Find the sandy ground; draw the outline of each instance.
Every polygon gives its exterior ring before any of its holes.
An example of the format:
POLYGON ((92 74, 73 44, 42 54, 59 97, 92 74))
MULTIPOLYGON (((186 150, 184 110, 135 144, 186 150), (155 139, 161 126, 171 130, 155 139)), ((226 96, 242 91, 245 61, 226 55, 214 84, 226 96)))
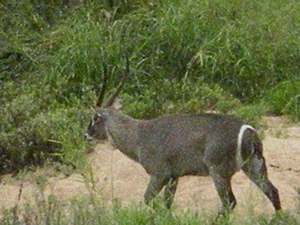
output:
MULTIPOLYGON (((265 131, 265 137, 263 141, 264 147, 264 153, 267 163, 270 179, 279 190, 283 209, 288 211, 293 214, 299 212, 300 168, 300 124, 293 124, 285 119, 276 117, 270 117, 265 119, 269 129, 265 131)), ((111 202, 116 199, 120 200, 125 204, 139 202, 143 201, 143 195, 149 179, 149 177, 141 166, 129 159, 120 152, 116 150, 108 143, 97 145, 94 151, 87 156, 93 173, 95 188, 105 201, 111 202)), ((21 179, 12 178, 8 175, 4 176, 0 184, 0 211, 28 201, 34 201, 37 197, 40 189, 44 186, 46 195, 54 195, 62 199, 66 199, 76 197, 83 197, 90 193, 86 180, 79 174, 73 174, 67 178, 62 175, 50 176, 48 178, 44 171, 42 177, 36 172, 25 176, 21 179), (21 184, 22 186, 22 195, 19 196, 21 184)), ((196 210, 206 210, 210 212, 217 212, 221 205, 212 181, 209 177, 193 177, 189 176, 180 179, 178 188, 175 199, 175 207, 186 208, 196 210)), ((266 198, 250 180, 241 172, 238 172, 233 178, 232 184, 234 193, 238 202, 235 213, 242 214, 252 209, 255 213, 273 213, 273 208, 266 198)))

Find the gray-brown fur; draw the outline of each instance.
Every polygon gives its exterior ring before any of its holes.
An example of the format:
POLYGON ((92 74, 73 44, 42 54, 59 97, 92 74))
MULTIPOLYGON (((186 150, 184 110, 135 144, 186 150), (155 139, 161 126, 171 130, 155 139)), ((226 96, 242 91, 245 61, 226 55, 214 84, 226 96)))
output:
MULTIPOLYGON (((152 120, 137 120, 123 114, 112 107, 108 107, 99 111, 95 118, 94 126, 90 125, 87 134, 88 138, 92 136, 96 139, 105 139, 108 137, 114 146, 129 157, 142 165, 151 178, 144 196, 146 204, 149 204, 152 200, 161 190, 165 186, 165 196, 166 206, 169 208, 172 204, 179 177, 188 175, 211 176, 214 182, 223 206, 221 212, 232 209, 236 206, 236 201, 232 191, 230 182, 233 175, 239 170, 236 159, 237 143, 237 138, 241 127, 244 123, 239 118, 234 116, 214 114, 192 115, 165 115, 152 120)), ((279 197, 277 190, 268 179, 266 166, 262 153, 262 145, 255 130, 247 129, 243 135, 241 153, 244 162, 241 168, 246 174, 257 186, 261 188, 277 210, 281 209, 279 197)))
POLYGON ((231 189, 231 179, 234 174, 241 169, 263 192, 270 200, 276 210, 281 209, 278 191, 268 179, 267 170, 263 154, 262 143, 258 137, 257 133, 250 125, 245 125, 243 121, 236 116, 213 114, 191 115, 165 115, 152 120, 137 120, 123 114, 119 111, 120 105, 116 104, 116 98, 129 74, 129 61, 126 55, 126 67, 124 75, 113 94, 109 97, 106 103, 102 104, 105 90, 107 75, 107 69, 104 64, 104 78, 103 85, 97 100, 97 106, 105 105, 93 118, 86 133, 86 137, 89 141, 93 138, 101 140, 108 138, 113 145, 130 158, 141 164, 150 176, 150 181, 144 196, 146 205, 150 203, 165 186, 164 197, 167 208, 171 207, 177 187, 179 177, 188 175, 211 176, 223 206, 221 213, 231 210, 235 207, 236 201, 231 189))

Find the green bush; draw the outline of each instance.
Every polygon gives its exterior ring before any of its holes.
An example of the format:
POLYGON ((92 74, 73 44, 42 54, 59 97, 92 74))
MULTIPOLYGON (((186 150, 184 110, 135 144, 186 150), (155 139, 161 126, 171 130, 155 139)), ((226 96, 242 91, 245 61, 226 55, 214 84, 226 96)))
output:
POLYGON ((31 165, 39 165, 44 163, 49 160, 58 160, 67 164, 72 164, 76 167, 85 151, 84 132, 83 128, 88 122, 87 111, 83 108, 75 107, 65 108, 67 107, 60 108, 56 105, 57 109, 51 108, 55 105, 53 101, 51 103, 51 95, 44 90, 19 95, 13 100, 0 109, 2 117, 2 121, 0 125, 1 131, 0 139, 1 161, 0 165, 1 173, 5 173, 15 171, 31 165), (39 95, 43 92, 43 96, 39 95), (50 108, 48 104, 52 104, 50 108))
POLYGON ((269 106, 271 111, 277 115, 282 115, 286 114, 291 116, 293 119, 298 120, 300 119, 300 80, 295 80, 294 79, 290 80, 284 81, 278 84, 272 89, 268 92, 265 98, 265 103, 266 101, 269 106))

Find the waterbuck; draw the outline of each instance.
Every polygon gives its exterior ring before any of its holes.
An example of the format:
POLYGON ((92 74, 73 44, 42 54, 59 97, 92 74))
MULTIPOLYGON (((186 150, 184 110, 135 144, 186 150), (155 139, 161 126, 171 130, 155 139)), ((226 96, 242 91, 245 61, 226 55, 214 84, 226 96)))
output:
MULTIPOLYGON (((165 186, 164 199, 167 208, 171 207, 177 187, 179 177, 188 175, 211 176, 222 203, 221 214, 234 209, 236 202, 231 186, 231 179, 234 174, 241 169, 263 192, 269 199, 276 210, 280 210, 281 206, 278 191, 268 178, 267 169, 263 153, 262 143, 255 129, 249 125, 245 124, 240 118, 232 115, 209 114, 193 115, 166 115, 150 120, 139 120, 123 114, 119 110, 120 105, 116 103, 116 98, 122 87, 129 72, 128 58, 124 75, 118 86, 103 106, 94 116, 89 125, 86 134, 88 140, 96 139, 101 140, 107 139, 118 149, 128 157, 141 164, 151 178, 144 196, 145 203, 149 204, 165 186)), ((104 68, 103 84, 97 102, 97 106, 101 107, 106 86, 107 74, 106 66, 104 68)))

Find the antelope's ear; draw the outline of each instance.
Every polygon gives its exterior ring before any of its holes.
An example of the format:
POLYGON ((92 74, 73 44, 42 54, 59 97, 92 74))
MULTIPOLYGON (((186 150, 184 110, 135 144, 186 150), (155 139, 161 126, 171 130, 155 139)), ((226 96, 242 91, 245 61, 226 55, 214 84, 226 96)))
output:
POLYGON ((121 110, 123 106, 122 104, 122 100, 118 98, 115 98, 114 103, 113 101, 112 107, 117 110, 121 110))

